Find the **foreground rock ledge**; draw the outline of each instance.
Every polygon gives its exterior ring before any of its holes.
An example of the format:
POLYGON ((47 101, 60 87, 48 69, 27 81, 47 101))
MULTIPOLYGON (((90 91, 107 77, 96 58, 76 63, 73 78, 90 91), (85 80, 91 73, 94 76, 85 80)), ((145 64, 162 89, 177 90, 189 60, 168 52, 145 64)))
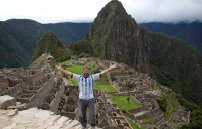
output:
POLYGON ((15 106, 16 104, 16 99, 13 97, 6 95, 4 96, 0 96, 0 109, 3 109, 8 107, 9 106, 15 106))
POLYGON ((72 120, 67 117, 56 115, 52 112, 51 111, 43 110, 35 108, 31 108, 31 109, 20 111, 15 110, 17 109, 11 110, 13 109, 7 110, 0 109, 0 129, 81 129, 81 124, 76 120, 72 120))

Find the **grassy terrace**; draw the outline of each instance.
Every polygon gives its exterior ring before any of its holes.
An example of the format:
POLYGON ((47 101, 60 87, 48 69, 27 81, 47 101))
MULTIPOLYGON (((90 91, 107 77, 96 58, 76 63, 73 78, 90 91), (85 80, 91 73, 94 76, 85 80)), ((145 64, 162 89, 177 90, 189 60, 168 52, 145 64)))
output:
POLYGON ((65 69, 73 73, 78 74, 82 74, 83 70, 83 66, 78 65, 74 65, 68 68, 65 69))
POLYGON ((103 85, 98 85, 100 84, 96 85, 95 83, 94 88, 96 90, 101 90, 107 92, 107 93, 112 92, 117 92, 117 90, 113 87, 111 87, 113 86, 109 84, 103 85))
POLYGON ((167 119, 167 120, 171 120, 172 118, 173 113, 176 111, 179 104, 178 100, 176 99, 174 93, 170 93, 167 97, 166 101, 165 116, 167 119))
POLYGON ((158 99, 158 103, 162 110, 164 111, 165 117, 168 121, 172 120, 173 114, 177 109, 179 105, 179 102, 177 98, 176 99, 176 94, 174 92, 170 92, 168 93, 164 92, 164 94, 158 99))
POLYGON ((152 120, 152 118, 144 117, 142 117, 141 120, 143 120, 145 122, 151 122, 152 120))
POLYGON ((140 107, 139 103, 134 100, 130 98, 129 102, 129 104, 127 99, 128 97, 129 96, 125 96, 119 95, 121 96, 117 95, 119 96, 115 95, 109 94, 109 96, 114 103, 117 104, 118 107, 122 110, 127 110, 136 109, 140 107))
POLYGON ((128 123, 132 126, 133 129, 146 129, 143 127, 139 127, 139 125, 137 124, 132 120, 128 118, 127 119, 128 123))

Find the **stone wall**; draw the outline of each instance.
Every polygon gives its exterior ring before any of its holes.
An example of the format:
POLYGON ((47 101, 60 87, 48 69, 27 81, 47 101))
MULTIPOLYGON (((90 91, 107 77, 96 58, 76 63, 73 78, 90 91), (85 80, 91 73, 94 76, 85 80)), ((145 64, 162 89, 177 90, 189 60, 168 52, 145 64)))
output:
MULTIPOLYGON (((78 120, 72 120, 66 117, 58 115, 56 115, 52 112, 51 111, 43 110, 35 108, 29 108, 31 109, 21 111, 13 110, 0 110, 0 128, 3 129, 23 129, 27 128, 32 129, 60 129, 81 129, 82 127, 78 120)), ((97 127, 96 129, 98 129, 97 127)))
POLYGON ((58 110, 61 99, 64 95, 65 91, 65 83, 63 80, 61 84, 59 84, 60 90, 56 93, 55 98, 55 100, 54 98, 50 105, 50 111, 54 112, 56 115, 58 112, 58 110))
MULTIPOLYGON (((40 69, 34 70, 12 69, 6 69, 0 70, 0 77, 4 77, 0 79, 0 85, 1 83, 5 85, 6 89, 3 90, 3 92, 0 92, 0 95, 9 95, 15 97, 17 101, 21 102, 22 103, 26 103, 27 107, 27 108, 36 107, 40 108, 42 107, 45 100, 48 96, 52 95, 52 91, 54 87, 59 87, 58 91, 54 95, 53 101, 51 101, 51 102, 48 109, 54 112, 55 113, 57 113, 59 105, 61 99, 64 94, 64 88, 65 82, 62 80, 60 84, 54 81, 58 79, 56 78, 61 78, 61 76, 57 74, 56 74, 52 71, 47 71, 43 69, 43 66, 40 71, 40 69)), ((35 62, 35 66, 37 67, 37 63, 41 64, 40 62, 35 62)), ((47 63, 42 63, 42 64, 47 65, 48 61, 47 63)), ((0 88, 5 88, 1 86, 0 86, 0 88)))
POLYGON ((44 84, 44 86, 43 86, 38 90, 37 94, 36 94, 30 99, 30 103, 28 104, 28 108, 35 107, 41 107, 42 104, 44 100, 48 95, 49 97, 50 92, 52 88, 55 84, 54 78, 56 77, 54 76, 50 78, 49 81, 44 84))
POLYGON ((25 84, 23 83, 19 84, 16 85, 16 86, 9 89, 5 91, 0 93, 0 96, 7 95, 9 95, 15 97, 20 93, 21 93, 25 86, 25 84))

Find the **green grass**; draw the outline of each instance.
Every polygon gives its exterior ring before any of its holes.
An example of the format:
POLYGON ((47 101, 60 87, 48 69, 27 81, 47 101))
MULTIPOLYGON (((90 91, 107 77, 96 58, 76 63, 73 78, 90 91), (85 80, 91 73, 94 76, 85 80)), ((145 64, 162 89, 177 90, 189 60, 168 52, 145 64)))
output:
POLYGON ((171 93, 168 95, 167 96, 166 102, 167 100, 165 115, 167 119, 167 120, 171 120, 172 118, 173 111, 174 113, 176 111, 179 104, 178 100, 176 99, 178 98, 176 98, 174 93, 171 93))
MULTIPOLYGON (((83 74, 83 66, 79 65, 74 65, 68 68, 65 69, 73 73, 78 74, 83 74)), ((93 61, 89 61, 91 62, 87 62, 85 65, 89 67, 90 69, 91 67, 92 73, 93 73, 98 70, 96 69, 94 64, 93 61)), ((68 63, 68 61, 64 61, 66 62, 62 62, 63 64, 68 63)))
POLYGON ((151 122, 152 120, 152 118, 144 117, 140 119, 143 120, 145 122, 151 122))
POLYGON ((71 67, 65 69, 73 73, 78 74, 82 74, 83 72, 83 66, 78 65, 74 65, 71 67))
POLYGON ((99 85, 105 85, 109 84, 109 79, 108 81, 107 75, 102 75, 100 79, 95 82, 99 85))
POLYGON ((109 94, 109 96, 114 103, 117 104, 118 107, 122 110, 127 110, 136 109, 140 107, 141 106, 137 103, 139 102, 137 102, 131 98, 130 97, 129 104, 127 98, 129 97, 127 96, 123 96, 119 95, 119 96, 109 94))
POLYGON ((109 84, 107 85, 100 85, 94 84, 94 90, 101 90, 107 92, 107 93, 112 92, 117 92, 117 90, 113 87, 111 87, 113 86, 109 84))
POLYGON ((78 86, 78 81, 74 79, 69 79, 72 83, 74 86, 78 86))
POLYGON ((170 93, 165 93, 158 99, 158 103, 160 107, 164 112, 165 113, 165 117, 168 121, 172 120, 173 113, 177 110, 179 103, 178 99, 176 97, 174 92, 168 92, 170 93))
POLYGON ((132 126, 133 129, 146 129, 143 127, 139 127, 139 125, 132 120, 128 118, 127 119, 128 123, 132 126))
POLYGON ((168 100, 170 102, 167 103, 166 112, 165 110, 165 115, 168 121, 169 120, 173 117, 172 116, 173 112, 176 111, 177 107, 178 104, 174 101, 176 100, 168 100))

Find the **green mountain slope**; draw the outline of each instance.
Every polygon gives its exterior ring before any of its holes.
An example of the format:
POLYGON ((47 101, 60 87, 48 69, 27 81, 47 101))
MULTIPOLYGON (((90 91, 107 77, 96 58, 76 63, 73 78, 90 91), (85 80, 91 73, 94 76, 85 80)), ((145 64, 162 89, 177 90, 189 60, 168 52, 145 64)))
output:
POLYGON ((173 36, 177 38, 179 38, 186 41, 189 44, 196 48, 201 54, 202 52, 202 35, 201 37, 202 29, 202 23, 198 21, 197 21, 190 23, 186 23, 182 22, 174 24, 175 23, 165 23, 155 22, 145 23, 141 23, 140 26, 142 26, 154 32, 158 32, 173 36))
POLYGON ((40 24, 34 21, 30 20, 21 20, 23 21, 17 20, 8 20, 8 21, 0 23, 0 46, 2 51, 1 52, 1 61, 0 68, 5 67, 25 67, 30 59, 32 52, 32 51, 35 46, 35 44, 39 38, 42 33, 44 33, 43 31, 39 31, 37 30, 41 30, 40 24))
POLYGON ((4 39, 0 41, 0 66, 3 67, 9 67, 11 68, 16 67, 20 67, 26 64, 27 64, 27 60, 29 60, 28 54, 27 51, 24 50, 21 46, 18 41, 15 40, 15 38, 8 34, 4 32, 0 32, 0 39, 4 39))
POLYGON ((90 23, 68 23, 46 24, 42 24, 32 20, 26 19, 12 19, 2 22, 0 22, 0 44, 1 54, 2 56, 0 60, 0 68, 7 67, 26 67, 30 61, 33 51, 36 46, 36 44, 43 35, 48 32, 52 32, 55 33, 58 38, 65 44, 67 44, 71 42, 75 42, 80 40, 86 32, 89 27, 90 23), (12 53, 10 50, 11 48, 13 51, 12 53))

